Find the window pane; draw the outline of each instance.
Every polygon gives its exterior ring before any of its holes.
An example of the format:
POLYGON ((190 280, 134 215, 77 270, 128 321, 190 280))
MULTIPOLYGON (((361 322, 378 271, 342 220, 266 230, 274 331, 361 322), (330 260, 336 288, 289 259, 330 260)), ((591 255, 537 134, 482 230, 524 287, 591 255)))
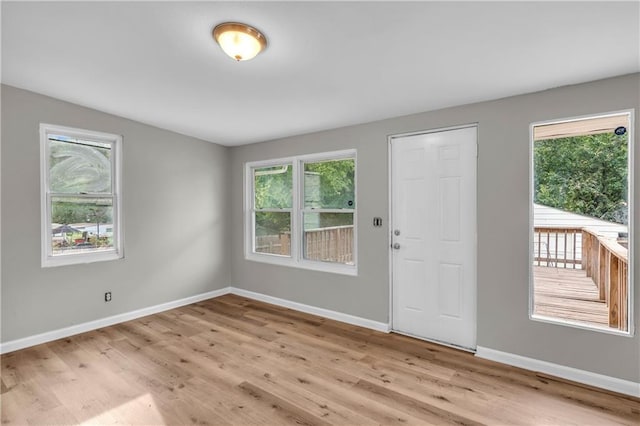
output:
POLYGON ((353 248, 354 244, 354 234, 353 213, 304 213, 304 259, 347 264, 354 264, 353 248))
POLYGON ((304 164, 304 202, 306 208, 322 208, 351 209, 355 208, 355 159, 326 161, 304 164))
POLYGON ((533 159, 533 270, 533 315, 594 327, 625 331, 629 331, 629 266, 628 233, 631 214, 628 203, 629 120, 627 114, 534 126, 533 159))
POLYGON ((52 254, 56 255, 109 250, 114 248, 113 234, 113 202, 111 198, 100 198, 52 197, 52 221, 51 225, 52 241, 52 254))
POLYGON ((292 208, 292 190, 293 186, 292 165, 282 165, 280 166, 266 167, 253 169, 254 181, 255 205, 255 209, 280 208, 292 208))
POLYGON ((60 193, 111 193, 111 146, 107 144, 77 140, 61 136, 49 135, 50 157, 50 191, 60 193))
POLYGON ((255 212, 255 252, 291 256, 291 214, 288 212, 255 212))

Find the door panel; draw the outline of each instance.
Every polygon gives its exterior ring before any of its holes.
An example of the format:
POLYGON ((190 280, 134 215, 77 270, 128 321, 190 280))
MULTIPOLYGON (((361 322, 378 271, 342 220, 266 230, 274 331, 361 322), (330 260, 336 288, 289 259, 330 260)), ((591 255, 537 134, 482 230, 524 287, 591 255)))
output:
POLYGON ((461 129, 392 138, 392 228, 394 232, 392 243, 397 245, 392 254, 392 321, 394 330, 424 338, 475 349, 476 341, 476 158, 477 128, 471 127, 461 129))
POLYGON ((441 314, 447 316, 454 318, 460 318, 461 314, 462 279, 462 269, 461 265, 441 263, 439 266, 439 271, 438 282, 439 286, 438 290, 439 304, 438 308, 441 314))
POLYGON ((443 241, 449 241, 456 242, 460 240, 460 177, 445 177, 439 179, 438 191, 439 191, 438 203, 440 222, 440 239, 443 241))

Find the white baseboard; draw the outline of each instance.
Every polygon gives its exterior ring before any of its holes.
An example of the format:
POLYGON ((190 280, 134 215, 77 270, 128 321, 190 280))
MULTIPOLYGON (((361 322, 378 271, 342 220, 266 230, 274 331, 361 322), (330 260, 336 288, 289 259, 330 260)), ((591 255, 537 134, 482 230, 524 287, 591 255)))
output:
POLYGON ((292 309, 298 311, 311 314, 338 321, 374 330, 388 333, 390 330, 389 324, 375 321, 339 312, 313 306, 287 300, 246 290, 232 287, 230 293, 256 300, 292 309))
POLYGON ((231 291, 230 287, 220 289, 181 299, 124 313, 55 330, 3 343, 0 343, 0 354, 4 354, 32 346, 53 341, 62 338, 86 332, 161 312, 227 294, 231 291))
POLYGON ((0 343, 0 355, 29 347, 120 323, 157 313, 231 293, 256 300, 277 305, 339 321, 383 332, 389 332, 388 324, 374 321, 342 313, 282 299, 233 287, 226 287, 221 289, 145 308, 75 325, 68 327, 2 343, 0 343))
MULTIPOLYGON (((382 332, 390 332, 389 324, 313 306, 233 287, 227 287, 220 289, 181 299, 72 326, 2 343, 0 343, 0 355, 10 352, 116 324, 231 293, 237 295, 342 322, 382 332)), ((640 383, 621 379, 535 359, 479 346, 476 352, 477 357, 494 361, 513 366, 543 373, 592 386, 640 398, 640 383)))
POLYGON ((621 379, 591 372, 518 355, 478 346, 476 353, 477 357, 494 361, 513 366, 558 377, 580 383, 628 395, 636 397, 640 397, 640 383, 621 379))

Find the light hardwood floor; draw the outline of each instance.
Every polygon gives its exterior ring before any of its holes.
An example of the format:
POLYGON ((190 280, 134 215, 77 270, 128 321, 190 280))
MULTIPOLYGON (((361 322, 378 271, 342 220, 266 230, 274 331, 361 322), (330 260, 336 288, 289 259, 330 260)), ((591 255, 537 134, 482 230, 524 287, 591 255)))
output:
POLYGON ((639 425, 640 400, 600 391, 477 358, 471 354, 398 335, 380 333, 232 295, 228 295, 129 322, 1 356, 1 423, 10 425, 37 424, 238 424, 349 424, 477 424, 500 425, 523 424, 594 425, 617 424, 639 425))

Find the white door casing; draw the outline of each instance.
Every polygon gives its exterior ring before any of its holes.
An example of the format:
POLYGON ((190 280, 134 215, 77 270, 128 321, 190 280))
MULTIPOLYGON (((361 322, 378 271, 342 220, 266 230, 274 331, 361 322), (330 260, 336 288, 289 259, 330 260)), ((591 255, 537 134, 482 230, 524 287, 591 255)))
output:
POLYGON ((476 212, 477 127, 468 127, 413 135, 392 137, 391 142, 392 288, 392 330, 469 349, 476 349, 476 212))

